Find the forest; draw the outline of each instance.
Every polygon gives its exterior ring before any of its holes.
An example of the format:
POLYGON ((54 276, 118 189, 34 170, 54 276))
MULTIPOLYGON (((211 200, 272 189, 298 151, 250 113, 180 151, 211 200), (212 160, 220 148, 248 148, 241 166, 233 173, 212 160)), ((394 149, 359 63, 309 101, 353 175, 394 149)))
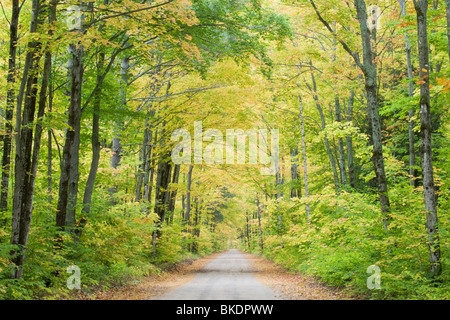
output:
POLYGON ((81 290, 92 290, 125 284, 159 272, 165 266, 232 248, 262 256, 294 272, 310 275, 331 286, 344 288, 372 299, 450 299, 450 24, 450 0, 65 0, 0 0, 0 300, 71 299, 74 290, 65 285, 71 269, 81 273, 81 290), (381 276, 377 288, 369 287, 367 280, 375 269, 381 276))

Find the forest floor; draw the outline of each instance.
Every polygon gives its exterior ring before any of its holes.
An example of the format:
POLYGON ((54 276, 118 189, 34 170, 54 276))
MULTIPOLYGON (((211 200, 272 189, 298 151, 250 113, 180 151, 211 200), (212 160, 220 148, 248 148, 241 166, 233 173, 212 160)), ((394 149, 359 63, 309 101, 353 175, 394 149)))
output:
MULTIPOLYGON (((364 299, 342 289, 328 286, 311 277, 289 271, 267 259, 251 254, 242 252, 246 259, 250 260, 253 275, 257 280, 277 293, 282 300, 343 300, 364 299)), ((90 293, 80 293, 72 298, 82 300, 142 300, 157 299, 170 291, 189 283, 208 263, 224 253, 222 252, 193 260, 187 260, 176 264, 164 270, 159 274, 153 274, 133 283, 121 286, 117 286, 107 290, 90 293)))

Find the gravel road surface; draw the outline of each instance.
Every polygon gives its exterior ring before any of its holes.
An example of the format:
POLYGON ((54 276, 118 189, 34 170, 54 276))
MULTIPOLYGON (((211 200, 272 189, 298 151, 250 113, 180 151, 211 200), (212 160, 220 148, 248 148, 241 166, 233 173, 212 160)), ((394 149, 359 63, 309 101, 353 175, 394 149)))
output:
POLYGON ((255 271, 252 269, 250 261, 237 249, 230 249, 205 265, 196 275, 192 281, 176 288, 161 296, 155 299, 162 300, 278 300, 282 298, 270 288, 264 285, 257 280, 253 274, 255 271))

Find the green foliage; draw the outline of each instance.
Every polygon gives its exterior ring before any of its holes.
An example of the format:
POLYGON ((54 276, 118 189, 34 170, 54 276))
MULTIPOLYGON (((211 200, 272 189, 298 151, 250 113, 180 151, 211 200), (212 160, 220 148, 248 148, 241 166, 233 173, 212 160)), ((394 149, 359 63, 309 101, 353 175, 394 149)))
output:
MULTIPOLYGON (((384 230, 382 220, 375 202, 363 194, 355 193, 343 193, 338 196, 332 194, 316 196, 311 199, 314 208, 311 218, 311 225, 307 225, 304 215, 299 223, 289 225, 288 231, 281 235, 271 235, 266 238, 264 254, 274 261, 292 270, 303 272, 314 276, 330 285, 350 288, 355 292, 369 296, 373 299, 448 299, 450 292, 447 284, 450 278, 450 272, 446 269, 438 280, 432 281, 427 272, 429 266, 425 227, 425 216, 423 212, 423 200, 420 192, 411 190, 410 186, 402 184, 389 193, 391 201, 395 204, 391 209, 388 230, 384 230), (381 271, 381 288, 370 290, 367 286, 367 279, 371 274, 366 272, 370 265, 377 265, 381 271)), ((448 219, 444 214, 440 220, 441 252, 444 264, 449 253, 450 245, 447 239, 450 226, 448 219)), ((441 204, 446 204, 447 200, 443 199, 441 204)))

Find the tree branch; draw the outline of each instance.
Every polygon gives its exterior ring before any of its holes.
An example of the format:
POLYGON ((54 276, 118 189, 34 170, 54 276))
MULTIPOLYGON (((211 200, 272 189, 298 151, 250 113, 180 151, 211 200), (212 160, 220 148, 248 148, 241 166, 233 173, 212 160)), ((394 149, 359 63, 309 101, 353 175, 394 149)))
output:
MULTIPOLYGON (((357 52, 353 52, 347 44, 347 43, 340 39, 336 39, 340 42, 343 47, 350 55, 354 60, 357 66, 364 72, 364 67, 360 60, 357 52)), ((315 12, 319 19, 330 32, 330 33, 335 34, 335 30, 333 30, 329 24, 322 16, 318 10, 313 0, 309 0, 315 12)))

